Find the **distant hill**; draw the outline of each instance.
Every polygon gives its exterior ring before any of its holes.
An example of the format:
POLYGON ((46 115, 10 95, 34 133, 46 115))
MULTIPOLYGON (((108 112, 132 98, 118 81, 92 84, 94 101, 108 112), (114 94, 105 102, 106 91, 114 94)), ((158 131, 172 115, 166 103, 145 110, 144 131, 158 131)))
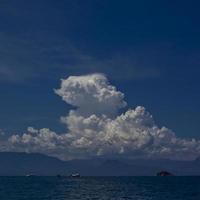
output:
POLYGON ((112 160, 100 158, 98 159, 76 160, 66 161, 62 161, 56 158, 36 153, 27 153, 5 152, 0 152, 0 176, 23 176, 27 174, 44 175, 42 176, 62 174, 63 175, 68 175, 74 172, 78 172, 84 176, 150 176, 154 175, 158 172, 164 170, 168 171, 176 175, 200 175, 200 158, 193 161, 177 161, 161 159, 162 160, 146 160, 138 159, 134 160, 128 159, 114 159, 112 160))
POLYGON ((41 175, 53 175, 57 173, 63 173, 67 172, 66 166, 65 162, 62 161, 56 158, 51 157, 44 155, 36 153, 27 154, 27 153, 4 152, 0 152, 0 176, 5 175, 3 176, 10 175, 25 175, 31 173, 41 175))

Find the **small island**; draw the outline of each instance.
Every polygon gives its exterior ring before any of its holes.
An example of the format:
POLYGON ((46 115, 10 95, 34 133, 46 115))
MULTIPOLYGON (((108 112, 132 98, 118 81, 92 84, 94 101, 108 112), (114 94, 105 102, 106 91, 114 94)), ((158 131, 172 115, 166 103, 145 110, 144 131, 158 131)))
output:
POLYGON ((157 173, 156 176, 175 176, 173 174, 167 171, 161 171, 157 173))

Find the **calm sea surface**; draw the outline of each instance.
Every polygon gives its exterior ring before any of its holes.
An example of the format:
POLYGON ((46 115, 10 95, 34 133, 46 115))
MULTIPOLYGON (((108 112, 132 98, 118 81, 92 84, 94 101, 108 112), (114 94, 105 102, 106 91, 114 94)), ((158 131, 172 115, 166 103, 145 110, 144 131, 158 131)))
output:
POLYGON ((73 200, 91 200, 120 200, 124 199, 145 200, 200 200, 200 177, 84 177, 75 179, 68 178, 46 177, 0 177, 0 200, 73 200))

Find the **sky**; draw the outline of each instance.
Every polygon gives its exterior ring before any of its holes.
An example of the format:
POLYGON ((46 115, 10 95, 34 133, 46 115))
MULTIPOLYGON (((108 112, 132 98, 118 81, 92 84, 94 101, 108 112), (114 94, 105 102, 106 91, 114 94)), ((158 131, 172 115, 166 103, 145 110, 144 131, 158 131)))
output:
MULTIPOLYGON (((146 113, 145 116, 153 115, 155 123, 151 121, 151 125, 143 123, 144 128, 139 127, 140 132, 144 129, 150 133, 151 139, 145 138, 146 143, 134 150, 125 145, 124 139, 118 143, 112 140, 118 147, 99 149, 93 150, 94 146, 88 147, 88 155, 93 151, 97 154, 108 155, 123 152, 129 156, 134 154, 146 145, 151 143, 152 138, 156 141, 155 132, 151 129, 157 126, 157 132, 161 131, 163 126, 168 128, 167 134, 171 140, 164 147, 168 149, 175 137, 179 145, 178 149, 162 154, 162 156, 170 157, 174 151, 178 152, 186 147, 182 143, 189 145, 192 138, 196 139, 188 151, 188 159, 198 155, 200 120, 200 81, 199 77, 200 71, 200 28, 199 24, 200 16, 199 9, 200 3, 196 1, 178 1, 174 0, 152 1, 143 0, 139 1, 128 0, 124 1, 86 0, 62 0, 58 1, 48 0, 27 1, 23 0, 1 0, 0 5, 0 105, 0 127, 2 138, 11 138, 3 145, 6 150, 27 151, 39 151, 66 159, 86 156, 81 152, 68 148, 63 150, 57 149, 50 152, 49 148, 41 149, 42 144, 35 144, 35 149, 30 149, 30 139, 36 141, 37 137, 29 138, 24 145, 23 134, 40 134, 42 129, 49 137, 49 132, 53 131, 56 142, 52 144, 58 146, 63 142, 67 131, 67 137, 79 132, 75 126, 70 130, 71 123, 65 121, 66 117, 71 118, 86 119, 95 114, 99 121, 103 121, 104 126, 100 128, 106 138, 99 146, 108 140, 107 129, 110 125, 110 120, 115 124, 118 117, 128 114, 126 110, 131 109, 133 113, 146 113), (85 93, 89 83, 81 79, 92 79, 93 87, 99 90, 92 90, 89 94, 94 96, 94 92, 101 93, 99 88, 111 92, 109 103, 102 101, 91 99, 85 93), (80 88, 84 88, 82 97, 89 101, 76 102, 77 95, 72 100, 65 96, 66 88, 72 90, 75 95, 78 90, 62 84, 70 82, 72 78, 72 83, 80 84, 80 88), (115 99, 111 94, 116 93, 115 99), (105 119, 99 114, 106 115, 105 119), (60 120, 61 115, 65 117, 60 120), (61 139, 56 138, 61 135, 61 139), (68 152, 66 156, 63 152, 68 152)), ((131 133, 126 138, 133 139, 131 130, 136 128, 135 126, 131 129, 128 124, 125 132, 131 133)), ((141 152, 142 156, 158 156, 158 152, 154 153, 147 148, 152 154, 145 154, 146 150, 141 152)), ((137 140, 137 144, 130 142, 130 146, 142 144, 137 140)), ((65 146, 74 142, 67 140, 65 146)), ((182 158, 181 154, 177 153, 177 158, 182 158)), ((73 141, 77 141, 80 137, 76 136, 73 141)), ((92 132, 97 131, 92 125, 92 132)), ((159 145, 163 146, 162 141, 159 145)))

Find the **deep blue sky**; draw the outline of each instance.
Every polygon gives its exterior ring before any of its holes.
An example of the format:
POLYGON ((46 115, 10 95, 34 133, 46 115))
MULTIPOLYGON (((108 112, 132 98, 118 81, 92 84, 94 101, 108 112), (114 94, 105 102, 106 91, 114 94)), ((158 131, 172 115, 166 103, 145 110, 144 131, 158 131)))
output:
POLYGON ((125 95, 125 99, 131 108, 141 104, 150 111, 159 125, 163 125, 174 130, 177 135, 183 137, 193 137, 200 138, 200 56, 200 2, 196 1, 173 0, 153 1, 143 0, 139 1, 129 0, 122 1, 110 0, 29 0, 1 0, 0 5, 0 109, 0 128, 7 133, 22 132, 29 126, 33 126, 37 128, 49 127, 54 130, 62 131, 65 127, 59 123, 59 117, 67 113, 70 107, 54 94, 53 89, 59 87, 60 79, 69 76, 97 72, 105 73, 112 84, 116 85, 125 95))

